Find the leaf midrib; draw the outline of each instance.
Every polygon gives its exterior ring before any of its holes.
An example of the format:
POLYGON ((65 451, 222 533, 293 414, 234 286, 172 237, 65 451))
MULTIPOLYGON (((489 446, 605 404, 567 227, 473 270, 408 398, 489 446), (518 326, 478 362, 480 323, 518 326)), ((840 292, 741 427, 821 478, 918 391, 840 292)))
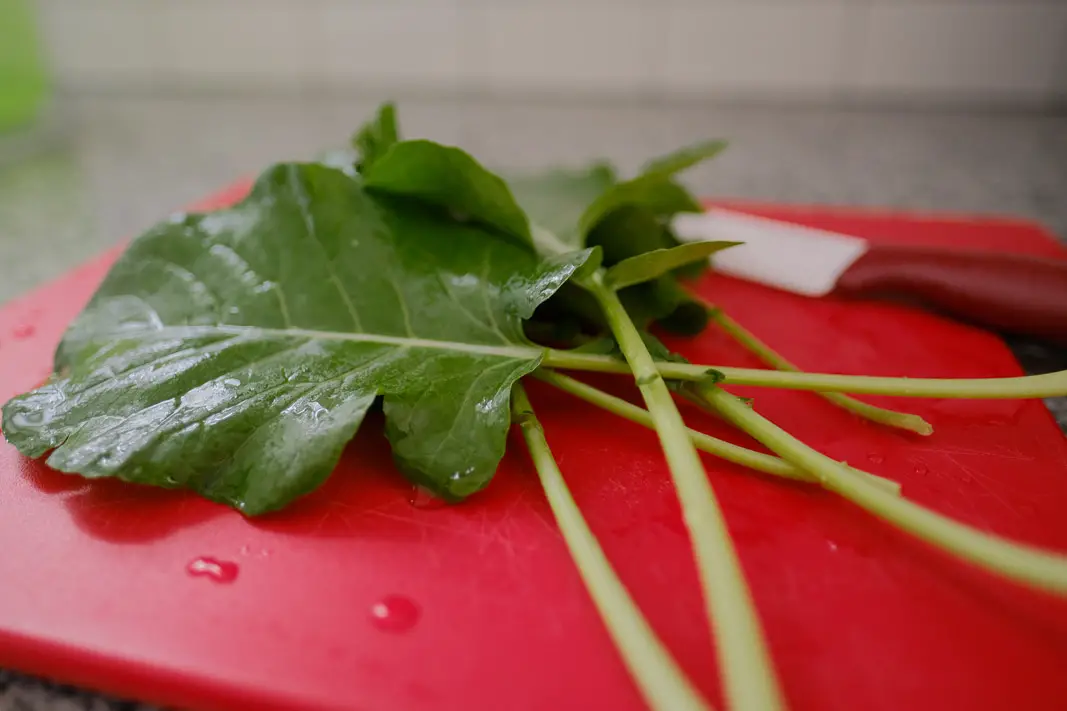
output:
POLYGON ((148 336, 173 336, 181 338, 191 338, 209 335, 234 335, 251 337, 300 338, 378 344, 412 348, 421 348, 525 359, 541 357, 547 349, 531 346, 499 346, 422 338, 369 333, 352 333, 293 328, 282 329, 265 327, 233 325, 167 326, 159 328, 136 330, 123 330, 94 334, 94 340, 111 338, 124 339, 148 336))

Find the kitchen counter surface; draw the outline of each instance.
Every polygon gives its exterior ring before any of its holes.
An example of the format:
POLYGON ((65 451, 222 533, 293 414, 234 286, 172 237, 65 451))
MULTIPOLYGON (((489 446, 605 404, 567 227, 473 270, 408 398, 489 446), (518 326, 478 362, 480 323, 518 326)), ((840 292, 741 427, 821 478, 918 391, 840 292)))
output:
MULTIPOLYGON (((685 175, 687 183, 700 195, 788 202, 884 206, 923 211, 1009 214, 1040 221, 1063 240, 1067 232, 1067 117, 1007 114, 879 112, 853 110, 744 108, 636 103, 588 105, 519 101, 421 99, 400 101, 400 116, 406 134, 462 145, 492 166, 520 168, 583 162, 595 157, 609 157, 625 171, 635 170, 645 158, 695 140, 722 136, 733 144, 722 157, 685 175)), ((81 98, 58 103, 47 125, 30 143, 0 138, 0 299, 6 300, 61 273, 128 236, 133 236, 170 212, 276 160, 311 158, 322 150, 344 143, 352 129, 373 111, 377 98, 81 98)), ((0 711, 147 711, 147 707, 116 701, 0 670, 0 711)), ((1016 354, 1031 372, 1067 368, 1067 355, 1029 344, 1014 343, 1016 354)), ((1067 429, 1064 398, 1048 403, 1067 429)))

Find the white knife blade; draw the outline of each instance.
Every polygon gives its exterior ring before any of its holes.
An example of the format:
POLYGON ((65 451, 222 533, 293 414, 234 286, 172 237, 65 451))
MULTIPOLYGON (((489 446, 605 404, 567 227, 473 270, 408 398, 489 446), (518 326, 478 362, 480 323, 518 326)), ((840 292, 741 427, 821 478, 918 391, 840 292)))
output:
POLYGON ((839 277, 869 248, 865 239, 718 208, 703 213, 681 213, 672 220, 672 228, 680 241, 726 240, 744 243, 716 254, 713 258, 716 271, 777 288, 813 297, 824 296, 833 290, 839 277))

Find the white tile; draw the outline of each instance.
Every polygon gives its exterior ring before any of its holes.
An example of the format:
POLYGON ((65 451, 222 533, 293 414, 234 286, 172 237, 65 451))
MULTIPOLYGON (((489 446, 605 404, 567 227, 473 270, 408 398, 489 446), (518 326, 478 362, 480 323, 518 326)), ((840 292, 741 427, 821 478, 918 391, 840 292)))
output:
POLYGON ((471 8, 475 31, 469 34, 474 47, 463 73, 475 82, 500 90, 609 90, 648 89, 656 73, 658 33, 650 28, 652 5, 647 2, 622 0, 613 3, 504 0, 500 2, 487 2, 471 8))
POLYGON ((735 93, 798 92, 830 92, 842 86, 846 43, 852 2, 802 2, 746 3, 715 1, 699 3, 676 0, 663 12, 667 12, 666 61, 663 80, 668 88, 683 91, 723 91, 735 93))
POLYGON ((244 80, 256 84, 291 84, 308 75, 311 65, 308 48, 312 40, 312 19, 305 7, 285 0, 258 0, 254 2, 236 2, 232 0, 151 0, 162 5, 168 36, 166 46, 160 49, 166 52, 167 60, 163 70, 167 77, 185 83, 231 83, 244 80))
POLYGON ((460 44, 459 8, 457 0, 420 0, 360 1, 327 0, 306 4, 307 12, 317 14, 314 52, 319 79, 333 83, 387 84, 395 82, 419 87, 455 83, 459 66, 460 44))
POLYGON ((1057 78, 1057 67, 1067 36, 1067 2, 1017 2, 988 4, 968 3, 936 4, 877 4, 869 9, 864 56, 855 66, 854 83, 861 92, 937 95, 949 98, 1041 97, 1049 92, 1057 78))
POLYGON ((136 0, 38 0, 40 22, 49 61, 58 81, 69 84, 111 84, 124 81, 147 81, 154 73, 160 64, 155 50, 160 38, 160 29, 153 3, 136 0))

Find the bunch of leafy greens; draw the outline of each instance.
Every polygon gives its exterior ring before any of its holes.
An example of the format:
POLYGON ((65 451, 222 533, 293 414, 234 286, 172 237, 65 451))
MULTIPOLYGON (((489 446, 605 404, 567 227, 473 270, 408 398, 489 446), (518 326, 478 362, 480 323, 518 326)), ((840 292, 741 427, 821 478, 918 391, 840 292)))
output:
POLYGON ((916 416, 873 407, 841 392, 947 397, 1037 397, 1067 393, 1067 372, 1024 378, 954 381, 805 374, 719 310, 688 291, 685 280, 701 274, 709 256, 733 243, 678 244, 670 230, 672 216, 701 208, 677 180, 677 174, 723 149, 721 141, 700 144, 650 162, 636 177, 621 180, 609 165, 502 178, 459 149, 400 137, 394 108, 388 104, 354 136, 354 161, 281 164, 267 169, 242 203, 213 213, 177 216, 151 229, 128 248, 65 335, 56 353, 54 374, 43 386, 9 401, 3 409, 3 433, 20 451, 62 471, 190 490, 253 515, 278 509, 323 483, 374 402, 381 400, 395 461, 406 477, 453 501, 484 488, 497 468, 511 423, 520 425, 548 499, 592 597, 644 697, 656 710, 708 708, 644 621, 574 506, 520 381, 530 375, 657 431, 679 495, 714 633, 725 698, 731 707, 764 711, 785 706, 727 530, 696 452, 697 448, 767 474, 816 483, 921 539, 995 573, 1039 589, 1067 595, 1067 565, 1063 556, 999 539, 905 500, 894 483, 830 460, 784 432, 721 387, 722 382, 813 390, 865 418, 929 435, 930 426, 916 416), (776 369, 755 370, 692 364, 670 353, 647 330, 654 325, 681 334, 699 334, 712 321, 776 369), (777 457, 755 452, 685 428, 671 392, 714 411, 767 446, 777 457), (556 369, 614 372, 633 376, 647 410, 561 374, 556 369))

